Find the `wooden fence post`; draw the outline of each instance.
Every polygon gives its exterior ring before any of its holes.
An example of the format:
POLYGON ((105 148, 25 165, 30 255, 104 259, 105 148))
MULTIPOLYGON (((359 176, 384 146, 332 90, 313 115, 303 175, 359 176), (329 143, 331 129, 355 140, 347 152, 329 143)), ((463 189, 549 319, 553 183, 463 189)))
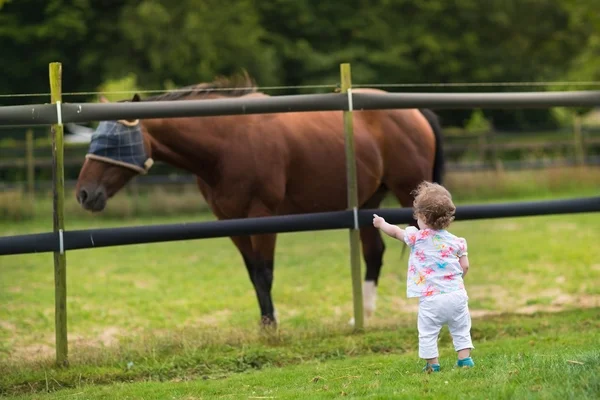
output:
POLYGON ((58 366, 68 366, 67 310, 66 255, 63 249, 64 215, 64 128, 62 122, 61 108, 62 98, 62 65, 58 61, 49 64, 49 73, 51 92, 51 103, 56 104, 58 119, 57 124, 52 125, 53 178, 53 231, 58 233, 60 248, 58 252, 54 252, 55 292, 55 317, 56 351, 56 362, 58 366))
POLYGON ((576 164, 580 166, 584 164, 586 155, 585 152, 582 134, 582 129, 581 116, 576 113, 574 117, 573 128, 573 133, 574 149, 576 164))
POLYGON ((361 258, 360 239, 358 226, 358 195, 356 171, 355 146, 354 144, 353 125, 351 74, 350 63, 344 63, 340 65, 341 81, 341 92, 348 94, 349 110, 343 112, 343 116, 345 137, 345 153, 347 172, 347 187, 348 209, 354 210, 354 220, 355 226, 349 231, 350 245, 351 271, 353 293, 354 319, 354 327, 355 331, 362 331, 364 327, 363 307, 361 279, 361 258))

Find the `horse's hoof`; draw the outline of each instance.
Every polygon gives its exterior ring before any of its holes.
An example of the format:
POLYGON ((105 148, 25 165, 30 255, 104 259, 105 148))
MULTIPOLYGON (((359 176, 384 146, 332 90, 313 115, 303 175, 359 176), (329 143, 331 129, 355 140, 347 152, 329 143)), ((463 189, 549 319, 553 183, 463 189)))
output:
POLYGON ((276 330, 277 328, 277 324, 276 320, 271 318, 267 316, 262 316, 260 323, 261 327, 265 329, 272 330, 276 330))

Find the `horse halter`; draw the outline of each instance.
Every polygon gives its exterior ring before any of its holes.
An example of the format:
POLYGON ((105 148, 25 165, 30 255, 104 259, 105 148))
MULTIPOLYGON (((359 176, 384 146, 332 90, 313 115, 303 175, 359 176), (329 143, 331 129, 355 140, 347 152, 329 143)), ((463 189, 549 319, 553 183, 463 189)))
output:
POLYGON ((146 174, 153 164, 153 158, 147 157, 144 145, 143 136, 138 119, 132 122, 122 120, 118 121, 101 121, 96 130, 92 136, 88 153, 85 158, 92 159, 119 166, 131 169, 141 174, 146 174))

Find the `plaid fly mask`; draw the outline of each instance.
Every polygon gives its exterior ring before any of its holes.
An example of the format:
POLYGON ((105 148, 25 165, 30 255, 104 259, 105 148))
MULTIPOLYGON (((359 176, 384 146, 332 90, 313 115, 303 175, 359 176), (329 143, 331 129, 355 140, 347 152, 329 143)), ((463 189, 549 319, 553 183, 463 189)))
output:
POLYGON ((146 174, 149 169, 153 164, 153 160, 147 156, 144 146, 143 137, 140 127, 139 119, 132 123, 127 121, 101 121, 92 136, 87 158, 93 159, 127 168, 132 169, 141 174, 146 174))

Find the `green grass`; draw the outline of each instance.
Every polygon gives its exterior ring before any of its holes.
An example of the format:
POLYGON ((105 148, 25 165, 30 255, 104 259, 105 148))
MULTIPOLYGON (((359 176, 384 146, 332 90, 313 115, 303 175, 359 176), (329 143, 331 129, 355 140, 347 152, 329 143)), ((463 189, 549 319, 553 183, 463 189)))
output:
POLYGON ((569 168, 557 167, 540 170, 508 171, 499 172, 491 171, 469 172, 454 172, 446 175, 445 184, 451 191, 458 202, 507 201, 535 199, 553 199, 563 197, 597 196, 600 185, 600 167, 573 167, 569 168))
POLYGON ((459 370, 452 368, 455 360, 447 330, 443 331, 440 342, 442 372, 430 375, 420 372, 424 363, 417 359, 415 333, 410 325, 401 325, 398 330, 374 330, 362 335, 340 334, 323 334, 313 338, 299 338, 294 335, 276 342, 249 344, 232 349, 223 346, 196 348, 185 357, 170 356, 159 363, 154 359, 127 364, 125 359, 118 365, 105 369, 78 368, 69 373, 51 370, 37 373, 37 380, 22 388, 19 399, 51 399, 62 398, 93 399, 126 398, 160 399, 165 398, 203 399, 208 398, 336 398, 342 396, 353 398, 539 398, 552 399, 575 398, 597 398, 600 394, 600 352, 597 347, 597 332, 600 327, 599 309, 527 316, 502 316, 477 319, 473 328, 475 369, 459 370), (97 385, 104 381, 113 381, 106 385, 97 385))
MULTIPOLYGON (((282 234, 278 239, 273 295, 280 319, 280 330, 275 336, 262 333, 257 329, 259 313, 256 298, 241 259, 230 240, 225 238, 70 251, 67 255, 70 369, 54 369, 54 306, 52 257, 50 253, 1 257, 0 268, 0 395, 54 392, 56 397, 84 391, 83 399, 122 396, 150 398, 167 396, 266 396, 269 389, 278 398, 299 396, 312 389, 311 396, 334 397, 345 391, 349 396, 372 393, 385 398, 406 387, 406 398, 434 395, 447 386, 435 377, 423 378, 416 352, 415 300, 405 299, 406 257, 401 259, 401 245, 386 237, 387 251, 380 284, 376 316, 367 322, 367 334, 354 336, 346 323, 353 313, 346 230, 282 234), (335 380, 346 369, 367 367, 361 379, 335 380), (380 378, 372 377, 370 364, 381 363, 380 378), (388 379, 400 374, 403 382, 393 386, 388 379), (431 392, 423 392, 422 383, 428 382, 431 392), (140 383, 94 386, 129 381, 140 383), (309 380, 318 375, 325 378, 314 383, 309 380), (167 385, 158 385, 154 381, 174 381, 167 385), (260 368, 267 371, 247 373, 260 368)), ((472 375, 473 395, 485 393, 487 383, 495 388, 492 397, 531 396, 550 398, 551 389, 575 398, 587 392, 598 394, 598 383, 591 382, 599 357, 592 350, 600 318, 600 265, 595 254, 600 214, 573 215, 456 222, 450 230, 468 239, 471 269, 467 278, 478 366, 476 372, 445 371, 452 384, 472 375), (561 387, 548 383, 562 372, 568 384, 561 387), (527 315, 536 311, 563 311, 559 313, 527 315), (525 388, 540 387, 537 393, 518 388, 522 382, 525 388), (574 357, 585 365, 565 363, 574 357), (507 377, 510 368, 523 372, 507 377)), ((66 219, 67 229, 210 220, 214 217, 203 214, 193 217, 116 220, 93 218, 66 219)), ((51 218, 23 222, 0 225, 0 236, 51 230, 51 218)), ((448 334, 442 337, 446 367, 452 362, 448 334)))

